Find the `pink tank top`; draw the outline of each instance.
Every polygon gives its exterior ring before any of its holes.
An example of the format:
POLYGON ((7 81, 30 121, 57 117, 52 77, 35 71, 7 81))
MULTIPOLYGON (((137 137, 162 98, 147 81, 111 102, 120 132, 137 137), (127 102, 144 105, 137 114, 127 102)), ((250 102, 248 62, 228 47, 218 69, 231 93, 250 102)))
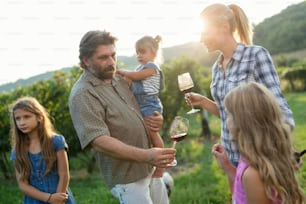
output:
MULTIPOLYGON (((238 165, 236 170, 236 174, 234 183, 232 199, 232 203, 235 204, 247 204, 246 194, 243 185, 242 180, 242 176, 246 169, 248 168, 249 164, 247 163, 240 157, 238 165)), ((281 201, 279 200, 275 203, 273 203, 271 200, 270 204, 277 204, 281 204, 281 201)))
POLYGON ((232 203, 235 204, 247 204, 246 195, 246 193, 245 193, 242 181, 242 176, 244 172, 248 167, 249 165, 246 163, 240 158, 239 161, 236 171, 236 174, 234 184, 232 199, 232 203))

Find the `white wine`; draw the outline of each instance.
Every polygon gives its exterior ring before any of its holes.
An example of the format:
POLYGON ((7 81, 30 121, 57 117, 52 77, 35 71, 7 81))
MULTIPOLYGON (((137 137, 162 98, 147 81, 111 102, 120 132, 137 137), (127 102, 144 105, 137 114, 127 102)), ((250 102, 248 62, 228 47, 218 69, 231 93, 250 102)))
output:
POLYGON ((184 73, 180 75, 178 75, 178 84, 180 91, 183 91, 185 93, 191 92, 191 90, 194 86, 193 80, 192 79, 189 73, 190 72, 185 72, 187 73, 184 73))
MULTIPOLYGON (((192 89, 194 86, 194 85, 193 81, 189 72, 188 72, 178 75, 178 82, 179 90, 183 92, 185 94, 190 93, 192 89)), ((192 109, 186 113, 189 114, 195 113, 199 111, 201 110, 199 109, 195 109, 193 108, 195 107, 191 106, 192 109)))

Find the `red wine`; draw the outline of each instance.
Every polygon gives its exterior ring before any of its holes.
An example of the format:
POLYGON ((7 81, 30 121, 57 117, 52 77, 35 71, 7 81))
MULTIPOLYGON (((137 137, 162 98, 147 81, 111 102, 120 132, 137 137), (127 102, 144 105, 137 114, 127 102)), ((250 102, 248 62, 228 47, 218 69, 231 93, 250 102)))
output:
POLYGON ((172 136, 171 137, 172 140, 178 142, 184 139, 187 135, 187 133, 179 133, 179 134, 172 136))

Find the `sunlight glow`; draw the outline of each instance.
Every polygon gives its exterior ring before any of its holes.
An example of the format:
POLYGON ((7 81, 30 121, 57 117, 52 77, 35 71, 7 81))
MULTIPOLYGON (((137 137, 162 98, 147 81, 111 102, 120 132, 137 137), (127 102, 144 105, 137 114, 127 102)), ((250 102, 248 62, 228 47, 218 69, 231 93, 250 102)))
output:
MULTIPOLYGON (((149 1, 141 0, 137 1, 129 0, 123 1, 115 0, 111 1, 107 0, 80 1, 72 0, 64 0, 60 1, 52 0, 29 0, 25 1, 19 0, 2 0, 0 3, 1 10, 0 15, 1 30, 0 35, 0 57, 3 63, 0 72, 0 84, 7 82, 12 82, 21 78, 26 78, 49 71, 71 66, 78 64, 78 45, 83 34, 89 30, 100 29, 105 29, 115 34, 119 39, 117 44, 118 50, 118 55, 134 55, 134 44, 136 40, 144 35, 161 35, 163 39, 162 47, 163 48, 195 41, 199 42, 202 25, 200 21, 200 13, 205 6, 215 2, 211 0, 198 1, 172 0, 163 0, 149 1)), ((246 12, 252 22, 258 23, 264 19, 277 13, 291 4, 300 2, 303 0, 280 1, 276 0, 264 1, 241 1, 236 0, 234 2, 241 6, 246 12)), ((220 1, 227 4, 234 1, 220 1)))

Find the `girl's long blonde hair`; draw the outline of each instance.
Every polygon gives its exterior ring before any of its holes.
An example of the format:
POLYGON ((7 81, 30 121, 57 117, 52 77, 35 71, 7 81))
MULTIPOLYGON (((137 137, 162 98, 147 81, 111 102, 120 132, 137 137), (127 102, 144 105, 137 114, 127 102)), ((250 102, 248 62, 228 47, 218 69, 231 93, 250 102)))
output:
POLYGON ((22 97, 17 100, 12 106, 10 110, 11 128, 11 141, 12 147, 16 154, 15 165, 16 170, 20 175, 22 180, 26 180, 30 177, 31 167, 30 161, 28 155, 29 142, 29 138, 27 134, 25 134, 19 130, 16 124, 14 113, 16 110, 20 109, 31 112, 36 115, 39 120, 38 127, 38 134, 41 146, 43 157, 46 163, 46 170, 45 174, 51 171, 56 161, 56 154, 54 149, 52 137, 56 133, 52 124, 48 113, 45 109, 35 98, 31 97, 22 97))
POLYGON ((281 110, 275 98, 269 90, 264 86, 255 82, 252 82, 236 87, 227 94, 224 100, 225 105, 228 116, 228 126, 233 140, 237 146, 242 157, 246 159, 252 167, 258 170, 265 187, 265 192, 268 198, 272 200, 279 198, 283 201, 281 203, 300 204, 305 202, 303 193, 299 187, 298 182, 295 175, 293 153, 293 148, 291 140, 291 134, 289 125, 285 124, 283 119, 281 110))
POLYGON ((230 29, 231 32, 238 42, 241 42, 247 45, 252 45, 253 43, 253 29, 244 11, 238 5, 234 4, 227 6, 223 4, 216 3, 208 6, 201 12, 201 16, 207 21, 217 25, 226 22, 228 22, 230 29))

